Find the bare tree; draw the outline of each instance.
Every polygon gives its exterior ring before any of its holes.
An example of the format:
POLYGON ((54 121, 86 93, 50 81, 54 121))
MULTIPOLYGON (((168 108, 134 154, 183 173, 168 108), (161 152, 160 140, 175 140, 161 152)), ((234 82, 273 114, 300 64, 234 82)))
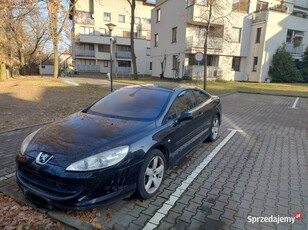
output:
POLYGON ((2 30, 0 31, 1 35, 0 41, 1 53, 0 62, 8 66, 12 77, 13 75, 13 68, 17 67, 22 70, 25 64, 25 60, 24 49, 28 36, 26 36, 25 19, 30 15, 37 5, 33 2, 29 1, 17 1, 11 2, 0 2, 3 7, 0 11, 1 16, 0 27, 2 30))
POLYGON ((130 5, 131 9, 131 22, 130 37, 131 47, 131 51, 133 66, 133 71, 134 79, 136 80, 138 79, 138 75, 136 59, 135 48, 134 41, 134 37, 135 33, 134 30, 135 20, 135 16, 136 0, 127 0, 130 5))
POLYGON ((40 13, 37 1, 17 1, 9 2, 11 1, 0 2, 0 29, 0 63, 8 66, 12 77, 13 75, 13 69, 19 68, 21 74, 23 74, 24 67, 35 54, 37 50, 43 48, 41 43, 43 40, 47 41, 45 35, 44 21, 40 13), (39 32, 35 30, 36 26, 41 28, 39 32), (35 39, 36 35, 39 38, 35 39))
POLYGON ((67 24, 67 20, 71 12, 74 8, 78 0, 74 0, 66 2, 61 0, 44 0, 48 14, 48 27, 50 35, 52 40, 54 56, 54 69, 53 74, 54 78, 58 78, 59 60, 59 43, 61 39, 62 32, 66 29, 67 24), (66 6, 69 4, 69 7, 66 6))
POLYGON ((228 0, 208 0, 203 3, 205 7, 204 8, 206 9, 202 14, 201 20, 206 24, 206 29, 204 35, 204 47, 203 45, 204 51, 204 83, 203 87, 206 91, 207 85, 207 67, 208 47, 208 40, 210 33, 210 31, 213 25, 214 24, 218 22, 220 23, 227 19, 230 14, 231 16, 231 10, 227 12, 227 8, 230 4, 228 0))

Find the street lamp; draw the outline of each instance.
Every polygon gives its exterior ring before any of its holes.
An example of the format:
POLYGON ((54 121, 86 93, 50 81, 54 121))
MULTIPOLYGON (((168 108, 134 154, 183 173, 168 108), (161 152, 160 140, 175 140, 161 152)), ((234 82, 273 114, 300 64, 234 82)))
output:
POLYGON ((112 93, 113 91, 113 80, 112 71, 113 63, 113 59, 112 55, 113 51, 112 46, 113 48, 113 41, 114 39, 112 37, 112 32, 114 28, 116 25, 112 23, 109 23, 105 25, 108 27, 110 36, 110 89, 112 93))

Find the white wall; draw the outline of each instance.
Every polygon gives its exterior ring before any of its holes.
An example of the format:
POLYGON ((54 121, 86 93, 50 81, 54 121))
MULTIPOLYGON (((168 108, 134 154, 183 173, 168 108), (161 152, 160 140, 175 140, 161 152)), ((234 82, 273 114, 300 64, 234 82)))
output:
POLYGON ((53 75, 53 70, 54 66, 52 65, 47 65, 41 64, 43 65, 40 65, 39 69, 40 75, 53 75))
POLYGON ((165 53, 167 57, 165 76, 171 78, 174 76, 174 71, 172 70, 173 60, 173 55, 179 55, 180 69, 179 76, 182 77, 182 69, 181 67, 184 63, 185 57, 184 53, 185 49, 186 33, 186 20, 185 1, 170 0, 162 4, 152 10, 152 15, 151 19, 152 23, 151 40, 151 53, 153 64, 153 68, 152 75, 159 77, 161 73, 161 65, 160 63, 164 58, 165 53), (177 27, 177 41, 174 43, 172 43, 172 28, 177 27), (157 9, 160 9, 161 14, 161 18, 160 22, 157 22, 156 19, 157 9), (156 33, 158 33, 159 39, 157 48, 154 45, 154 38, 156 33))

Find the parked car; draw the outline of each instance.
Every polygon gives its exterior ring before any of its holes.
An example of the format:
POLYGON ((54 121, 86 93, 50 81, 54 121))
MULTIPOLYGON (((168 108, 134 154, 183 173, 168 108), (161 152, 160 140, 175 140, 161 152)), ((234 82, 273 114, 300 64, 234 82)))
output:
POLYGON ((16 159, 17 165, 16 170, 17 182, 26 197, 35 203, 50 209, 54 208, 80 210, 89 209, 135 194, 144 199, 148 199, 156 194, 161 186, 166 169, 172 166, 195 147, 205 140, 215 141, 218 137, 221 120, 221 103, 218 97, 210 95, 201 89, 188 87, 170 88, 152 85, 124 87, 110 94, 81 111, 71 115, 62 120, 43 127, 32 133, 24 140, 16 159))

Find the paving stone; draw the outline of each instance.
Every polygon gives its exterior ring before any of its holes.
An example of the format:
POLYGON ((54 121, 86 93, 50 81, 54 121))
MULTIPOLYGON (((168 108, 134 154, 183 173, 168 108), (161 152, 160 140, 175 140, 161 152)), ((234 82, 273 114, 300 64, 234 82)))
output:
POLYGON ((205 227, 203 222, 201 222, 195 219, 192 219, 190 225, 185 229, 188 230, 199 230, 206 229, 203 227, 205 227))
POLYGON ((150 204, 146 209, 142 211, 142 213, 150 216, 153 216, 156 212, 157 211, 159 210, 160 206, 155 206, 157 205, 150 204))
POLYGON ((174 225, 164 221, 161 223, 160 224, 156 229, 159 230, 168 230, 172 228, 173 226, 174 225))
POLYGON ((232 223, 231 227, 234 227, 240 229, 245 229, 245 225, 247 221, 247 218, 242 218, 237 216, 236 215, 234 219, 236 220, 232 223))
POLYGON ((191 211, 184 210, 182 213, 182 214, 178 219, 183 221, 189 223, 191 222, 191 218, 196 214, 193 212, 189 212, 191 211))
POLYGON ((173 225, 175 226, 170 229, 172 230, 185 230, 189 225, 189 224, 181 220, 177 220, 175 225, 173 225))

